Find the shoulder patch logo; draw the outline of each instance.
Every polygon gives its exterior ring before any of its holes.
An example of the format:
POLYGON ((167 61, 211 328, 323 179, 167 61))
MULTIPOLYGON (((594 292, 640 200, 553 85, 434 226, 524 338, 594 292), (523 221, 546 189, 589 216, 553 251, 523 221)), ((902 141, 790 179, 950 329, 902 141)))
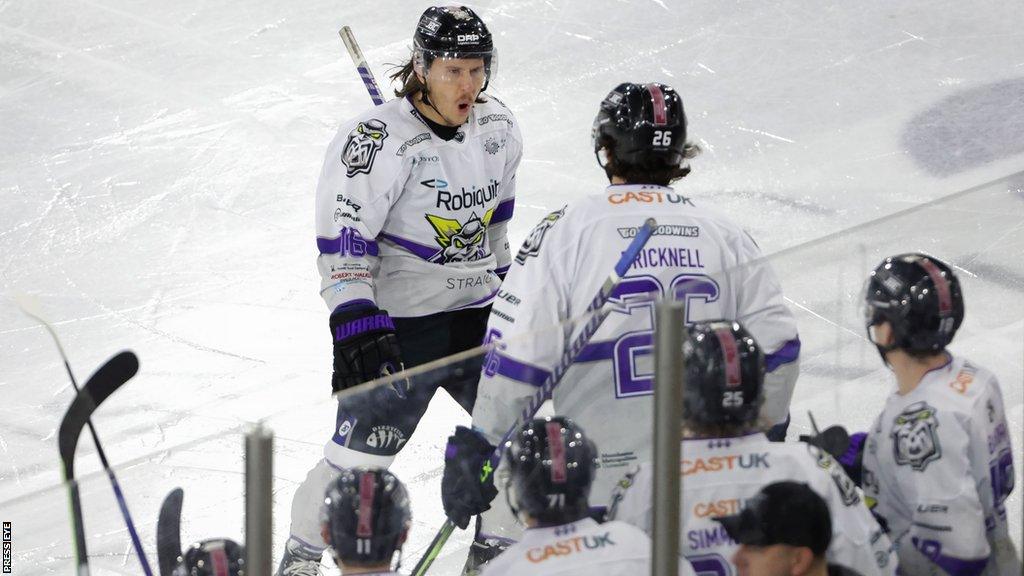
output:
POLYGON ((521 265, 525 264, 527 257, 536 257, 539 251, 546 233, 564 214, 567 206, 563 206, 562 208, 549 214, 532 230, 515 257, 515 261, 521 265))
POLYGON ((350 133, 341 155, 341 161, 347 168, 346 176, 350 178, 357 174, 370 172, 377 153, 383 146, 384 141, 388 136, 385 122, 375 119, 371 119, 365 122, 361 122, 350 133))
POLYGON ((935 431, 939 424, 935 416, 936 410, 925 402, 921 401, 910 405, 894 419, 891 435, 893 442, 896 465, 910 465, 914 471, 924 471, 930 462, 941 458, 941 447, 935 431))

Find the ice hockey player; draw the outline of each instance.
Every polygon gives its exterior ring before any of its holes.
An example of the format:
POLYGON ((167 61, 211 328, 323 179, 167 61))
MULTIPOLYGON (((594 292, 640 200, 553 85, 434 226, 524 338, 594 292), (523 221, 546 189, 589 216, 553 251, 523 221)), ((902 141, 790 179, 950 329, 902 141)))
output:
POLYGON ((1000 386, 992 372, 946 350, 964 317, 964 303, 960 282, 949 265, 922 253, 889 256, 871 274, 865 290, 867 334, 896 378, 896 388, 868 433, 853 435, 854 454, 858 444, 864 444, 862 486, 874 512, 884 520, 894 540, 903 570, 910 574, 991 575, 1020 575, 1022 567, 1008 532, 1005 502, 1015 483, 1009 432, 1000 386))
MULTIPOLYGON (((651 541, 645 533, 634 526, 614 521, 600 524, 590 517, 589 494, 597 466, 597 450, 581 429, 570 420, 562 417, 537 418, 523 425, 507 445, 504 458, 511 465, 506 492, 512 512, 523 520, 527 528, 520 541, 484 567, 483 576, 522 575, 592 576, 598 574, 612 576, 633 576, 650 572, 651 541)), ((680 574, 694 574, 689 564, 681 559, 680 574)))
MULTIPOLYGON (((682 486, 681 550, 697 572, 731 573, 736 569, 729 560, 738 547, 723 528, 711 519, 716 516, 734 514, 766 484, 783 479, 806 483, 827 501, 834 525, 843 527, 835 533, 827 552, 828 560, 866 575, 895 574, 897 561, 892 545, 864 503, 859 490, 830 455, 810 443, 771 443, 757 427, 758 412, 763 399, 764 356, 755 340, 738 322, 715 321, 692 326, 684 344, 685 381, 683 387, 681 462, 682 486)), ((653 524, 652 472, 649 464, 643 464, 622 480, 608 517, 625 521, 650 532, 653 524)))
POLYGON ((245 548, 230 539, 215 538, 201 541, 193 544, 179 557, 179 561, 173 570, 171 576, 245 576, 245 548))
MULTIPOLYGON (((472 425, 483 434, 474 442, 496 444, 561 357, 566 336, 559 324, 581 316, 641 224, 649 217, 656 217, 659 227, 612 296, 609 316, 553 393, 554 412, 566 415, 590 431, 601 451, 600 466, 593 488, 594 502, 607 502, 617 481, 631 464, 650 458, 651 432, 649 425, 607 426, 610 417, 621 423, 649 423, 652 419, 652 341, 655 295, 687 300, 690 320, 725 317, 743 320, 771 352, 768 359, 767 405, 763 415, 770 424, 784 423, 797 373, 799 344, 795 319, 785 304, 779 282, 752 239, 735 222, 668 186, 691 172, 686 160, 698 152, 687 140, 687 123, 680 94, 667 85, 623 83, 610 92, 601 104, 593 127, 593 149, 612 185, 549 214, 531 233, 520 250, 496 301, 489 321, 488 338, 501 342, 485 363, 472 425)), ((518 529, 499 506, 484 516, 474 554, 481 553, 482 541, 500 536, 515 539, 518 529)), ((488 509, 476 485, 465 491, 448 486, 448 492, 469 500, 465 509, 447 514, 460 527, 470 522, 466 510, 488 509)))
POLYGON ((326 492, 325 504, 321 512, 321 531, 323 540, 327 544, 336 563, 343 575, 358 574, 391 575, 399 573, 391 571, 394 562, 396 571, 401 562, 401 550, 406 540, 411 522, 411 510, 406 488, 400 480, 385 469, 357 468, 343 470, 326 492))
POLYGON ((737 576, 858 576, 856 572, 839 565, 826 563, 826 552, 833 535, 832 523, 826 502, 806 484, 792 481, 782 481, 767 485, 753 498, 747 501, 740 512, 726 516, 713 517, 739 546, 731 560, 737 568, 737 576))
MULTIPOLYGON (((362 113, 343 125, 328 149, 317 191, 316 224, 321 293, 327 305, 334 350, 332 388, 337 391, 482 344, 491 303, 511 260, 505 229, 513 211, 516 171, 523 151, 517 120, 501 102, 483 92, 494 77, 497 62, 491 34, 477 14, 465 7, 431 7, 424 12, 415 30, 411 60, 395 75, 401 86, 394 100, 362 113)), ((319 544, 318 507, 327 484, 342 466, 388 466, 415 429, 437 387, 438 386, 384 387, 340 400, 333 435, 326 445, 323 456, 294 495, 290 536, 277 574, 317 574, 323 549, 319 544)), ((468 411, 474 403, 479 366, 465 378, 447 378, 443 386, 468 411)))

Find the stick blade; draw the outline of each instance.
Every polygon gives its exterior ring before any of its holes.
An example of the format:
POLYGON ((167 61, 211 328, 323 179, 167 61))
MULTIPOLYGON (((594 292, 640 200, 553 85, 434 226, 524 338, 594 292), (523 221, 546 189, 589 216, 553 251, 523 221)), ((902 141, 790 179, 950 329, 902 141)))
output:
POLYGON ((73 478, 74 455, 81 432, 95 410, 108 397, 137 373, 139 366, 138 357, 132 351, 122 351, 103 364, 89 379, 70 405, 63 418, 58 433, 59 452, 64 465, 66 478, 73 478))
POLYGON ((160 510, 157 528, 157 549, 159 570, 161 576, 171 576, 181 554, 180 523, 183 498, 183 489, 175 488, 165 497, 160 510))

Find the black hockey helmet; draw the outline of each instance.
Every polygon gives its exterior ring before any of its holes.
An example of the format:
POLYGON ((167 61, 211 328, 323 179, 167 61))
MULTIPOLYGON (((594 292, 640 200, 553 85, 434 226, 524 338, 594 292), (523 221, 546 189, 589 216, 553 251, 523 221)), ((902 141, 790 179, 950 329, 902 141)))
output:
POLYGON ((536 418, 522 425, 506 446, 505 458, 509 465, 508 495, 514 491, 514 510, 524 512, 545 525, 556 525, 575 521, 587 515, 589 508, 589 493, 596 473, 598 452, 595 446, 572 420, 563 417, 536 418))
POLYGON ((605 167, 599 152, 610 138, 612 145, 609 152, 617 162, 643 166, 654 162, 664 166, 680 166, 684 163, 687 132, 687 124, 682 99, 672 87, 657 83, 644 84, 622 83, 610 92, 602 102, 592 128, 592 144, 600 166, 605 167))
POLYGON ((322 518, 327 537, 336 557, 347 562, 377 563, 390 561, 396 551, 400 551, 405 541, 411 521, 411 511, 407 490, 401 481, 387 470, 374 468, 352 468, 342 470, 337 479, 333 481, 326 492, 322 518))
POLYGON ((179 557, 179 561, 171 576, 245 576, 245 548, 231 539, 221 538, 203 540, 193 544, 179 557))
POLYGON ((688 335, 683 347, 686 380, 683 390, 683 406, 682 417, 684 422, 707 426, 746 424, 756 421, 763 401, 763 383, 765 371, 765 361, 761 348, 745 328, 735 321, 719 320, 696 324, 688 329, 688 335))
POLYGON ((889 346, 878 346, 881 352, 898 349, 922 353, 939 353, 950 343, 964 318, 964 303, 959 281, 951 268, 936 258, 919 253, 907 253, 886 258, 869 276, 865 291, 865 318, 869 339, 874 340, 870 328, 886 320, 891 324, 895 342, 889 346))
POLYGON ((413 54, 414 69, 425 78, 434 59, 439 58, 471 59, 480 58, 484 61, 486 77, 484 88, 493 77, 495 54, 492 36, 482 19, 471 9, 465 6, 434 6, 426 9, 419 19, 414 36, 413 54))

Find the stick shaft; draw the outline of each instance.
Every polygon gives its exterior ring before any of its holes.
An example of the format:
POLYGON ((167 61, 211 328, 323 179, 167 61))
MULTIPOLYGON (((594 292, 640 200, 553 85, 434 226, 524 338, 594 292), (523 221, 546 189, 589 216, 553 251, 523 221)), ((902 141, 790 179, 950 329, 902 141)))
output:
POLYGON ((349 26, 344 26, 339 30, 339 34, 369 94, 375 105, 381 105, 386 101, 382 94, 374 76, 368 65, 362 52, 349 26))

